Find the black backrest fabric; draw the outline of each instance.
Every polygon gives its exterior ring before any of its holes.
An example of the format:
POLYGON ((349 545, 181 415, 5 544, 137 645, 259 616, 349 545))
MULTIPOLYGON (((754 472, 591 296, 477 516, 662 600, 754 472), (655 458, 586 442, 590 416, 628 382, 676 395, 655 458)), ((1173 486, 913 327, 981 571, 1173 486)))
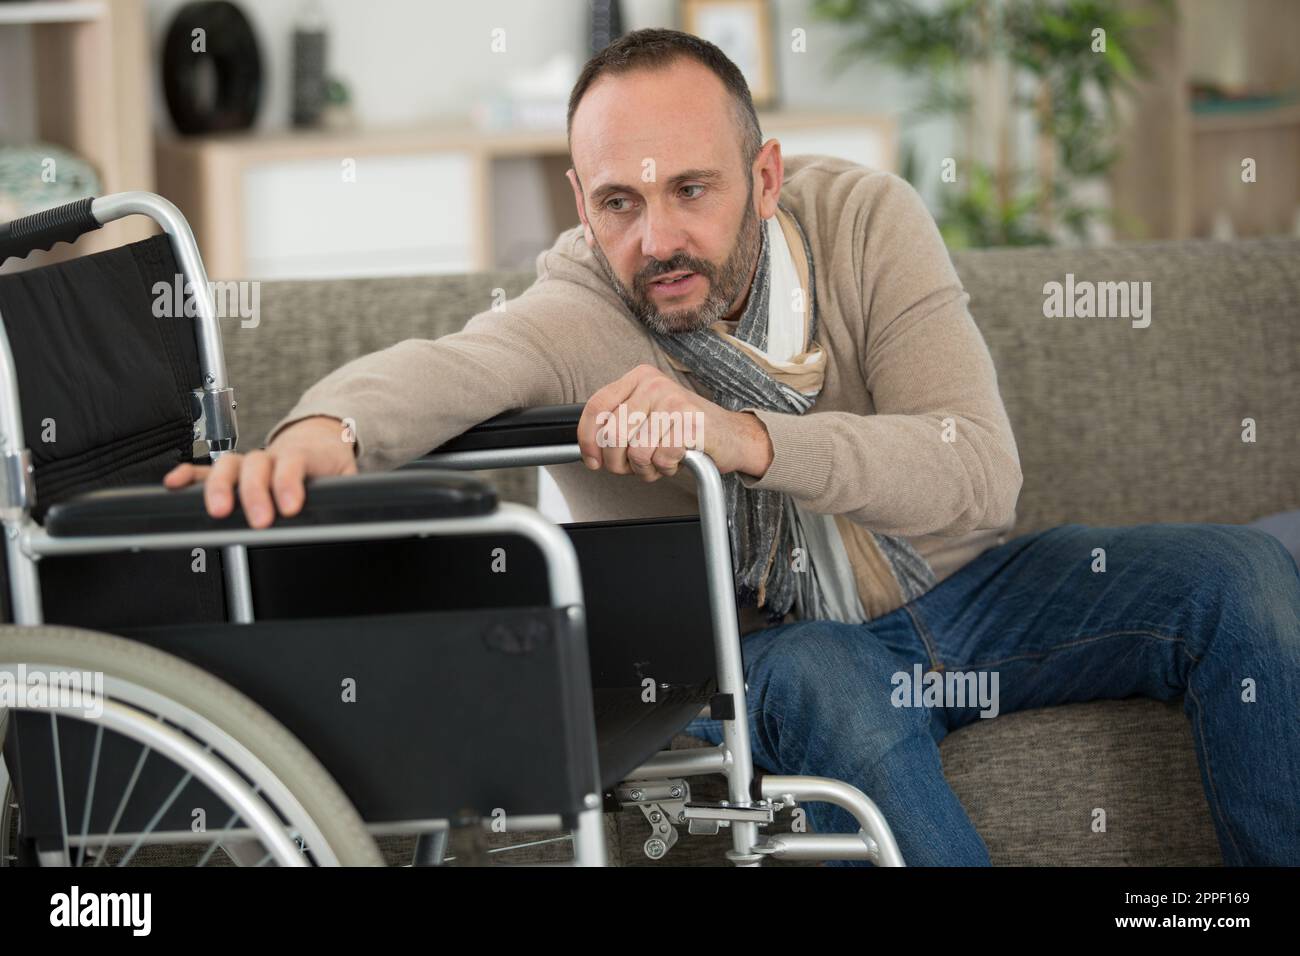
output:
POLYGON ((39 515, 53 503, 89 489, 152 479, 157 467, 140 466, 163 454, 173 464, 192 453, 192 421, 188 393, 201 383, 192 318, 155 316, 155 283, 173 290, 179 271, 166 236, 157 236, 134 244, 39 269, 0 277, 0 307, 18 372, 24 427, 35 465, 39 515))
MULTIPOLYGON (((182 280, 168 237, 159 235, 127 246, 0 278, 0 309, 17 370, 25 438, 34 462, 38 522, 51 505, 89 490, 158 481, 175 463, 192 460, 192 420, 189 392, 201 384, 193 317, 177 309, 175 289, 182 280)), ((193 571, 195 560, 189 552, 45 559, 40 564, 46 621, 95 627, 220 619, 225 613, 219 554, 206 555, 204 572, 193 571)))

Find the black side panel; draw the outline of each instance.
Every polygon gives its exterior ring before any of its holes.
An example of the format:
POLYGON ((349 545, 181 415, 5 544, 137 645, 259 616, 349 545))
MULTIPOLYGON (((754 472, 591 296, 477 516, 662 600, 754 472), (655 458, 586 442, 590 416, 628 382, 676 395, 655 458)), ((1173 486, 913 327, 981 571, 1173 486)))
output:
POLYGON ((593 691, 602 785, 608 790, 629 777, 635 769, 660 750, 666 749, 674 736, 699 714, 709 701, 714 686, 711 681, 697 687, 677 687, 659 688, 652 699, 640 688, 597 688, 593 691))
MULTIPOLYGON (((521 608, 495 614, 459 613, 120 630, 124 634, 179 656, 226 680, 269 711, 323 763, 368 822, 451 817, 465 810, 487 817, 498 807, 508 813, 578 813, 595 782, 595 748, 581 624, 547 608, 521 608), (355 689, 354 700, 345 700, 345 682, 355 689)), ((23 801, 25 836, 46 838, 60 833, 49 719, 42 713, 14 714, 15 780, 23 801)), ((105 832, 140 753, 135 744, 109 733, 92 804, 92 831, 105 832)), ((95 734, 90 725, 61 717, 59 733, 69 820, 81 821, 95 734)), ((140 830, 182 775, 167 761, 155 760, 142 775, 118 830, 140 830)), ((159 824, 159 829, 190 829, 194 808, 203 808, 210 829, 226 826, 228 811, 205 787, 193 783, 159 824)))
POLYGON ((509 813, 578 813, 595 778, 592 712, 581 624, 549 608, 519 608, 493 612, 465 612, 331 619, 120 631, 184 658, 228 681, 271 712, 329 769, 368 822, 446 816, 467 809, 488 817, 498 807, 509 813), (355 701, 344 700, 347 681, 355 688, 355 701))
POLYGON ((663 687, 698 686, 715 678, 716 664, 701 529, 696 516, 653 520, 579 523, 565 526, 579 554, 587 606, 593 665, 593 685, 600 688, 642 686, 647 677, 663 687))
MULTIPOLYGON (((575 523, 565 526, 579 556, 586 605, 593 686, 600 688, 640 688, 645 678, 669 687, 702 685, 716 674, 699 520, 691 517, 642 521, 575 523)), ((249 551, 257 619, 284 618, 547 604, 549 594, 542 553, 524 539, 503 534, 471 537, 284 547, 249 551)))

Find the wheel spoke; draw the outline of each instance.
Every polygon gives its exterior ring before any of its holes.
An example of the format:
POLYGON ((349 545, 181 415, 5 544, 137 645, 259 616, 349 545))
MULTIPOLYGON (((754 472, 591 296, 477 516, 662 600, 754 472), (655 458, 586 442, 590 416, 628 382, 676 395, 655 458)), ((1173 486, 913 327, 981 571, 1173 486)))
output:
MULTIPOLYGON (((182 791, 194 777, 192 771, 186 771, 166 799, 136 838, 132 845, 117 866, 126 867, 144 841, 145 836, 152 832, 157 824, 171 807, 182 791)), ((204 753, 212 754, 211 744, 204 746, 204 753)))
POLYGON ((564 834, 556 837, 540 839, 534 841, 506 846, 487 849, 488 854, 500 853, 555 843, 571 841, 573 836, 569 834, 564 834))
POLYGON ((137 783, 146 760, 152 749, 146 746, 142 750, 132 774, 104 840, 94 866, 99 867, 102 863, 111 840, 115 834, 119 823, 137 783))
POLYGON ((69 848, 66 804, 57 719, 56 713, 51 712, 50 717, 53 742, 55 768, 60 815, 62 846, 63 865, 68 865, 69 859, 69 848))
POLYGON ((81 839, 78 854, 77 867, 83 866, 86 850, 87 838, 96 783, 99 760, 103 736, 103 724, 96 724, 96 733, 81 829, 81 839))

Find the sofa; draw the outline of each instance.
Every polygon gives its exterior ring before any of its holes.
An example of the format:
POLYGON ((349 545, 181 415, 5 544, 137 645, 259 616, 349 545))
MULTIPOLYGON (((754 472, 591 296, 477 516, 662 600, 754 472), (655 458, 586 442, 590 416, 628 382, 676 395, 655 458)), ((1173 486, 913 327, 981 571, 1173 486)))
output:
MULTIPOLYGON (((970 298, 971 313, 989 344, 1025 473, 1015 535, 1073 522, 1100 526, 1163 522, 1251 523, 1265 516, 1300 508, 1300 445, 1294 414, 1300 394, 1300 239, 1136 243, 1091 249, 1040 248, 963 251, 952 256, 970 298), (1153 308, 1149 327, 1136 329, 1128 319, 1044 317, 1044 284, 1064 281, 1069 273, 1077 281, 1150 281, 1153 308), (1256 441, 1242 441, 1243 419, 1254 419, 1256 441)), ((1000 715, 954 732, 940 745, 945 774, 984 839, 995 865, 1202 865, 1222 862, 1182 704, 1128 698, 1000 715), (1106 829, 1094 831, 1094 808, 1106 810, 1106 829)), ((486 272, 477 274, 263 283, 257 327, 226 322, 225 343, 230 375, 238 396, 244 447, 253 447, 310 383, 349 359, 408 337, 436 337, 453 332, 493 302, 493 289, 514 297, 535 279, 530 272, 486 272)), ((613 863, 650 865, 642 849, 650 830, 638 810, 606 815, 613 863)), ((725 865, 726 830, 716 837, 683 835, 661 865, 725 865)), ((489 473, 505 499, 535 504, 538 490, 534 471, 489 473)), ((698 797, 723 797, 721 778, 702 778, 691 784, 698 797)), ((673 747, 702 746, 703 742, 681 735, 673 747)))

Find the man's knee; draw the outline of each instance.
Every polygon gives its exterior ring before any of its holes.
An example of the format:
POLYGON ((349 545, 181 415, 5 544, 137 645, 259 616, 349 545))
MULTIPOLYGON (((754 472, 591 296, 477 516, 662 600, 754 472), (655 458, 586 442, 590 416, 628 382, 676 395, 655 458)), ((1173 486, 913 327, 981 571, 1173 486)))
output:
POLYGON ((1300 659, 1300 573, 1293 558, 1278 539, 1256 528, 1231 525, 1213 525, 1205 527, 1194 547, 1200 560, 1193 559, 1201 587, 1208 588, 1216 601, 1211 609, 1217 619, 1228 624, 1224 631, 1233 635, 1235 640, 1263 640, 1273 647, 1281 645, 1292 659, 1300 659))
POLYGON ((1232 525, 1214 525, 1209 527, 1203 537, 1204 546, 1200 549, 1205 559, 1203 572, 1208 579, 1217 583, 1227 597, 1242 599, 1258 593, 1294 600, 1300 593, 1300 573, 1293 558, 1278 539, 1256 528, 1232 525))
POLYGON ((1190 596, 1200 593, 1216 593, 1228 597, 1237 597, 1244 593, 1266 590, 1295 598, 1297 583, 1300 579, 1294 560, 1278 539, 1258 529, 1246 526, 1219 524, 1196 524, 1192 525, 1157 525, 1140 530, 1157 535, 1155 542, 1146 540, 1143 547, 1152 548, 1161 565, 1160 575, 1177 590, 1190 596))
POLYGON ((1248 616, 1247 624, 1258 636, 1278 646, 1292 664, 1300 664, 1300 572, 1293 557, 1276 537, 1254 528, 1241 528, 1238 542, 1240 571, 1236 578, 1235 597, 1244 614, 1248 616))
POLYGON ((863 756, 882 755, 912 734, 927 733, 930 714, 894 706, 894 674, 910 674, 910 668, 874 638, 867 627, 809 620, 787 629, 758 660, 750 675, 751 708, 759 707, 766 718, 774 719, 783 733, 798 732, 810 738, 813 746, 837 750, 847 745, 863 756))

